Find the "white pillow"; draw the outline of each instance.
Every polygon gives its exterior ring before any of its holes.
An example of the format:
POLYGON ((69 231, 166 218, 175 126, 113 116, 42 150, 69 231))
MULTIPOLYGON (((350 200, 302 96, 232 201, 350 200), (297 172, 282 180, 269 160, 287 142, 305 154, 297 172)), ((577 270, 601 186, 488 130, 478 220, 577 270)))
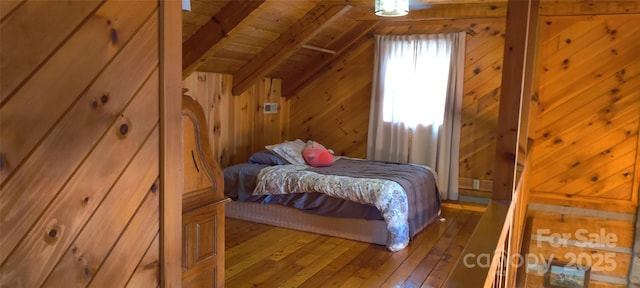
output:
POLYGON ((291 164, 300 165, 307 165, 302 155, 302 151, 307 143, 299 139, 294 140, 296 141, 286 141, 282 143, 270 145, 265 146, 266 149, 278 155, 284 159, 291 164))

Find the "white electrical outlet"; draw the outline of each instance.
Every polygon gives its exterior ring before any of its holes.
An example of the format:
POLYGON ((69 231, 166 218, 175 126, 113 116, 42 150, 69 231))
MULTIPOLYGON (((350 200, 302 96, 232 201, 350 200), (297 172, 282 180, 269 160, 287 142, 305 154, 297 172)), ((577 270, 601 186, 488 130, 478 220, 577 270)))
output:
POLYGON ((473 179, 472 182, 472 188, 475 190, 479 190, 480 188, 480 180, 478 179, 473 179))

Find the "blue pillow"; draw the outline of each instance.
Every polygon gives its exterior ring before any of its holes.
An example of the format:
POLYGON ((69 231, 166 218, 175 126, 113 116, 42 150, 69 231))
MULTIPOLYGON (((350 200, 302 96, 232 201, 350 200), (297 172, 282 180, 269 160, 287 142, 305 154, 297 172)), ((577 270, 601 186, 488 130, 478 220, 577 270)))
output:
POLYGON ((249 163, 256 164, 261 164, 273 166, 274 165, 283 165, 288 164, 285 160, 278 156, 270 152, 264 151, 266 152, 257 152, 250 156, 248 160, 249 163))

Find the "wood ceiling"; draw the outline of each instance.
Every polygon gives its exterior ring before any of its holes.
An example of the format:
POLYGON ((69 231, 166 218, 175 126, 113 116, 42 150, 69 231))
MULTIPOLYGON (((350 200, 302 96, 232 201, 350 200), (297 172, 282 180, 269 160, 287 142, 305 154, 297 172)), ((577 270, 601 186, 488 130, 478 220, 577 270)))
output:
POLYGON ((504 18, 506 14, 506 0, 411 0, 409 16, 399 17, 378 17, 373 14, 373 0, 191 0, 191 11, 183 11, 183 79, 194 71, 213 72, 233 75, 233 95, 239 95, 263 77, 282 78, 282 95, 289 97, 316 73, 346 51, 355 43, 375 33, 394 33, 394 27, 403 27, 402 31, 412 31, 407 26, 420 25, 428 20, 479 18, 504 18))

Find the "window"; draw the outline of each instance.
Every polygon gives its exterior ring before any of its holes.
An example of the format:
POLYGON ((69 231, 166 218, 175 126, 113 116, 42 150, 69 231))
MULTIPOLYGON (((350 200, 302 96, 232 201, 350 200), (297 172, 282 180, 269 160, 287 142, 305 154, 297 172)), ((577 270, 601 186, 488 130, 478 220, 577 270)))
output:
POLYGON ((451 43, 446 38, 432 39, 426 35, 392 37, 390 51, 380 57, 386 57, 386 65, 383 72, 384 78, 380 81, 384 81, 383 120, 389 122, 403 123, 410 128, 414 128, 418 125, 428 126, 432 125, 439 126, 443 124, 450 65, 451 43))
POLYGON ((458 171, 460 122, 464 60, 465 32, 449 34, 413 35, 375 35, 376 39, 369 128, 368 132, 367 159, 421 164, 429 166, 437 172, 439 188, 444 199, 458 199, 458 171))

